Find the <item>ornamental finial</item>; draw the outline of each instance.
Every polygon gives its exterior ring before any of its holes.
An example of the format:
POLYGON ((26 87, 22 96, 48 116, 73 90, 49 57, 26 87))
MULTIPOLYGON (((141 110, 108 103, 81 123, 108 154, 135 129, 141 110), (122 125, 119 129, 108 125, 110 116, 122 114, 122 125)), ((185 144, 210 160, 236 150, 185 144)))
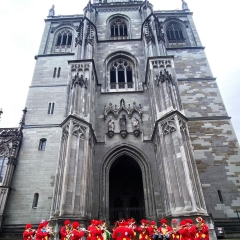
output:
POLYGON ((52 5, 51 9, 49 11, 48 17, 52 17, 55 16, 55 5, 52 5))
POLYGON ((182 10, 189 10, 188 5, 185 1, 186 0, 182 0, 182 10))
POLYGON ((26 106, 25 109, 21 110, 23 111, 23 115, 19 124, 21 128, 24 124, 25 126, 25 119, 27 111, 27 110, 26 106))

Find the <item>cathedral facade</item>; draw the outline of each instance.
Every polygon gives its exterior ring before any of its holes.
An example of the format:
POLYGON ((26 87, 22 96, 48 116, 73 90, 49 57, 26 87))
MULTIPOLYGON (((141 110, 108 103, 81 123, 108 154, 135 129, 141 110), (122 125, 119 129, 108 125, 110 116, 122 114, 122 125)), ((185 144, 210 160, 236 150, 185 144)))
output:
POLYGON ((30 222, 36 224, 42 219, 49 219, 56 231, 65 219, 77 220, 87 225, 92 218, 105 219, 112 223, 120 218, 134 217, 138 222, 143 218, 158 220, 165 216, 168 220, 200 216, 211 225, 211 216, 215 220, 236 218, 235 210, 240 207, 240 169, 239 146, 229 117, 223 103, 216 81, 213 76, 187 4, 183 1, 182 10, 166 11, 154 11, 150 2, 129 0, 96 0, 88 3, 82 15, 71 15, 55 16, 54 7, 49 11, 49 15, 45 21, 45 27, 36 61, 33 79, 29 91, 23 116, 19 128, 13 129, 0 129, 0 191, 0 220, 2 232, 9 232, 12 228, 21 227, 30 222))

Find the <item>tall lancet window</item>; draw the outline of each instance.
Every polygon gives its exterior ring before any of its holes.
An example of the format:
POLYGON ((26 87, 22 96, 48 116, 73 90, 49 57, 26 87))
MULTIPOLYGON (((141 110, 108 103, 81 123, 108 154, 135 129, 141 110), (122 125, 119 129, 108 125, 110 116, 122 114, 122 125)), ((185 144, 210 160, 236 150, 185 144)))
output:
POLYGON ((56 52, 70 52, 71 50, 73 36, 72 35, 72 31, 68 29, 64 29, 60 31, 59 31, 56 36, 55 51, 56 52))
POLYGON ((133 73, 133 67, 132 63, 124 59, 122 59, 120 58, 113 61, 110 65, 110 90, 123 90, 132 89, 134 88, 133 73))
POLYGON ((127 23, 124 19, 120 18, 115 18, 115 19, 111 21, 110 26, 110 35, 111 39, 118 40, 123 39, 127 39, 128 35, 128 30, 127 23))
POLYGON ((169 46, 180 45, 187 45, 187 37, 185 36, 184 29, 179 24, 175 23, 171 23, 166 29, 166 33, 169 46))

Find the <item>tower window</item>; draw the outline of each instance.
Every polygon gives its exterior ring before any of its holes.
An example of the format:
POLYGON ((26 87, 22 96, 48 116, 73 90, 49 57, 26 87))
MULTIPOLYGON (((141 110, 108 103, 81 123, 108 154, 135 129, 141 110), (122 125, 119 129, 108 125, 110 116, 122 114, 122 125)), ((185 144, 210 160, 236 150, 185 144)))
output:
POLYGON ((166 32, 167 37, 169 45, 175 45, 173 44, 180 45, 186 45, 186 38, 184 36, 183 30, 181 26, 175 23, 173 23, 167 27, 166 32))
POLYGON ((113 89, 126 89, 133 88, 133 81, 132 64, 128 61, 124 59, 116 59, 110 66, 110 88, 113 89))
POLYGON ((60 77, 61 67, 60 68, 59 66, 58 71, 57 77, 59 78, 60 77))
POLYGON ((48 108, 48 114, 53 114, 54 110, 55 103, 49 103, 48 108))
POLYGON ((0 157, 0 184, 2 182, 6 168, 7 164, 7 161, 8 159, 4 157, 0 157))
POLYGON ((53 78, 57 77, 56 76, 56 73, 57 69, 55 66, 53 74, 53 78))
POLYGON ((128 34, 128 31, 126 21, 120 18, 116 18, 118 19, 114 19, 110 24, 110 28, 111 36, 112 38, 117 40, 118 39, 126 39, 128 34))
POLYGON ((39 193, 35 193, 34 196, 33 201, 32 208, 37 208, 39 196, 39 193))
POLYGON ((41 140, 40 138, 39 146, 38 150, 41 151, 45 151, 47 139, 43 138, 41 140))
POLYGON ((67 29, 64 29, 59 32, 58 32, 56 40, 55 48, 55 52, 69 52, 71 48, 72 42, 72 33, 71 31, 67 29))
POLYGON ((222 195, 221 190, 218 190, 218 194, 220 202, 223 203, 223 199, 222 195))

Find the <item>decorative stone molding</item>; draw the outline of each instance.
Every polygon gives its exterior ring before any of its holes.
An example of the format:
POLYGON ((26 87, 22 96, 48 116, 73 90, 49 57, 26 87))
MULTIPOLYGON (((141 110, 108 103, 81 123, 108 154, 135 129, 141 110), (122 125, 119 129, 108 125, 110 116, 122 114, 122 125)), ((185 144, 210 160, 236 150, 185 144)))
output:
POLYGON ((78 28, 78 26, 76 26, 72 23, 74 22, 63 22, 58 25, 59 26, 53 27, 51 29, 51 33, 53 33, 58 29, 62 27, 71 27, 75 29, 76 31, 78 28))
POLYGON ((169 120, 171 121, 167 121, 163 126, 162 124, 163 134, 164 136, 170 134, 175 131, 176 131, 176 126, 174 120, 169 120))
POLYGON ((127 108, 125 107, 125 103, 124 99, 121 99, 119 109, 116 104, 114 110, 112 103, 110 103, 108 108, 107 109, 105 104, 104 109, 104 117, 105 121, 108 115, 108 114, 112 113, 115 117, 117 119, 119 114, 122 110, 126 112, 129 118, 130 120, 131 118, 133 113, 136 112, 139 116, 141 120, 142 118, 142 108, 140 103, 138 108, 135 101, 133 104, 133 107, 131 108, 129 103, 129 107, 127 108))
POLYGON ((147 43, 152 42, 154 45, 155 43, 155 38, 152 28, 150 19, 147 19, 144 25, 145 29, 145 36, 147 43))
POLYGON ((75 121, 73 124, 72 135, 76 136, 81 139, 84 140, 85 136, 85 133, 86 129, 83 125, 82 127, 79 123, 75 123, 75 121))
POLYGON ((155 27, 157 36, 158 42, 162 41, 165 42, 165 40, 164 33, 162 31, 163 27, 161 22, 159 22, 158 18, 155 18, 154 23, 155 21, 155 27))
POLYGON ((99 9, 98 12, 124 12, 133 11, 137 11, 140 9, 136 7, 137 8, 118 8, 104 9, 99 9))

